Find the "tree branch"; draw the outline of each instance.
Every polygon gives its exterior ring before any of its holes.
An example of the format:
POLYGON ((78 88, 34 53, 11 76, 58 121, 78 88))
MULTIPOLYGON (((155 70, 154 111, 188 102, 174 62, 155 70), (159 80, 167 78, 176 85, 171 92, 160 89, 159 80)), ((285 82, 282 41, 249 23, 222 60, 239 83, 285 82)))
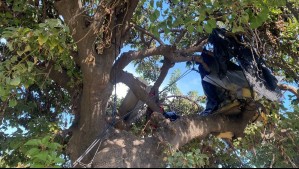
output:
POLYGON ((293 6, 294 4, 288 1, 287 2, 286 7, 287 5, 287 7, 291 12, 297 20, 298 22, 299 20, 299 13, 298 9, 297 9, 294 7, 293 6))
POLYGON ((155 94, 155 100, 158 101, 159 101, 159 94, 158 90, 162 83, 166 77, 170 68, 173 67, 173 63, 171 63, 169 59, 165 58, 164 57, 164 61, 163 64, 161 68, 161 72, 158 78, 151 89, 150 93, 155 94))
POLYGON ((85 19, 87 15, 84 15, 84 10, 83 12, 81 0, 75 0, 77 1, 71 0, 57 0, 59 1, 55 1, 54 5, 60 15, 62 15, 65 22, 69 27, 72 35, 75 41, 75 42, 79 42, 84 37, 85 37, 88 32, 89 31, 84 28, 86 28, 85 23, 85 19))
POLYGON ((120 71, 117 82, 121 82, 127 85, 132 91, 137 98, 145 103, 154 111, 159 112, 161 111, 158 105, 157 105, 152 97, 150 97, 149 93, 146 92, 146 88, 145 88, 143 83, 137 79, 130 73, 122 71, 120 71))
POLYGON ((0 1, 0 12, 2 13, 6 13, 4 12, 10 11, 10 10, 5 1, 0 1))
POLYGON ((119 167, 123 168, 127 167, 134 168, 132 167, 143 168, 158 168, 165 163, 163 159, 166 155, 163 151, 167 148, 169 148, 169 144, 172 145, 172 148, 177 149, 195 138, 202 138, 206 137, 211 133, 221 133, 231 131, 235 137, 243 136, 244 129, 252 118, 256 111, 255 105, 251 103, 245 106, 242 114, 237 116, 232 116, 214 115, 206 117, 200 117, 197 115, 184 116, 174 122, 170 122, 167 118, 166 120, 161 113, 154 113, 151 117, 157 120, 159 126, 153 137, 139 138, 125 131, 115 131, 112 135, 109 140, 105 142, 103 147, 97 154, 92 167, 102 168, 107 167, 115 168, 119 167), (114 151, 107 151, 112 149, 114 151))
MULTIPOLYGON (((128 0, 127 7, 125 12, 126 12, 123 18, 119 18, 119 21, 118 19, 117 23, 121 23, 121 25, 129 25, 129 23, 128 23, 132 17, 135 10, 139 2, 139 0, 128 0)), ((122 35, 125 35, 127 31, 126 29, 123 29, 120 31, 122 35)), ((125 26, 122 27, 125 28, 125 26)))
POLYGON ((212 115, 207 117, 201 117, 196 114, 188 116, 182 116, 181 119, 174 121, 176 122, 171 122, 165 123, 165 121, 160 123, 161 126, 160 129, 155 136, 159 138, 163 142, 167 142, 171 144, 176 149, 184 145, 190 141, 195 138, 205 138, 208 134, 213 133, 217 133, 230 132, 234 133, 234 137, 240 137, 244 135, 243 132, 248 123, 252 118, 256 111, 255 105, 254 103, 250 103, 245 106, 241 115, 237 116, 225 116, 220 114, 216 115, 212 115))
POLYGON ((182 98, 186 99, 187 100, 188 100, 194 104, 198 107, 198 110, 202 109, 201 108, 201 106, 195 101, 189 97, 188 96, 178 95, 172 95, 164 97, 165 99, 173 97, 182 98))
MULTIPOLYGON (((189 48, 185 50, 181 50, 177 53, 176 50, 175 46, 166 45, 147 49, 144 49, 140 51, 131 51, 122 53, 118 60, 115 63, 111 72, 114 72, 114 70, 119 71, 123 70, 131 61, 138 59, 143 59, 143 58, 155 55, 162 55, 172 63, 180 62, 193 61, 203 64, 205 69, 209 70, 208 66, 204 63, 201 57, 194 57, 178 56, 180 53, 193 52, 197 50, 202 50, 202 42, 201 45, 199 45, 193 48, 189 48)), ((111 73, 111 77, 113 77, 115 73, 111 73)), ((110 82, 113 83, 113 81, 110 82)), ((113 79, 115 78, 110 78, 113 79)))
POLYGON ((184 36, 186 34, 187 30, 182 30, 182 32, 180 32, 180 33, 176 38, 174 44, 178 44, 184 36))
POLYGON ((60 86, 66 89, 71 95, 73 92, 73 88, 72 88, 68 85, 67 84, 71 79, 67 74, 66 70, 62 70, 62 72, 59 71, 54 69, 54 67, 55 63, 53 61, 49 61, 49 63, 46 67, 43 63, 43 65, 38 65, 38 68, 46 73, 48 73, 50 79, 51 79, 55 82, 60 86))
POLYGON ((131 61, 138 59, 142 59, 149 56, 158 55, 167 55, 168 53, 172 53, 175 49, 175 47, 173 46, 166 45, 164 46, 155 47, 147 49, 143 49, 139 51, 131 51, 122 53, 118 60, 115 63, 113 67, 113 68, 117 70, 121 70, 125 68, 131 61))
POLYGON ((157 41, 160 45, 165 45, 163 41, 162 40, 158 38, 154 35, 148 31, 139 26, 135 24, 131 23, 134 28, 143 33, 151 37, 157 41))
POLYGON ((195 45, 185 49, 178 50, 175 52, 179 53, 186 54, 191 54, 195 52, 201 52, 203 49, 204 44, 206 44, 208 40, 207 37, 204 37, 198 41, 195 45))
POLYGON ((286 90, 294 94, 297 98, 298 100, 299 98, 298 88, 297 90, 295 87, 285 84, 278 84, 278 87, 282 90, 286 90))

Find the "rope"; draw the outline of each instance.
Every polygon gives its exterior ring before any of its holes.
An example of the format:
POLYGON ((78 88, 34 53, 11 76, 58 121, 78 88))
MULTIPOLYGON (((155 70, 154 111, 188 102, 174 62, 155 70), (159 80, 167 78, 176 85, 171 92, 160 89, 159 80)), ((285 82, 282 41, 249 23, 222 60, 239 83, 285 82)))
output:
POLYGON ((171 86, 184 77, 192 71, 192 69, 189 69, 187 70, 178 78, 167 86, 162 90, 158 93, 160 94, 164 91, 169 87, 171 86))
MULTIPOLYGON (((116 115, 117 99, 116 84, 116 79, 117 81, 116 74, 116 68, 114 68, 114 90, 115 88, 114 93, 114 103, 112 111, 112 118, 113 116, 112 123, 116 122, 115 121, 116 115)), ((115 36, 114 41, 115 45, 113 46, 115 47, 114 54, 114 60, 115 62, 117 57, 116 52, 116 45, 117 47, 116 40, 116 28, 114 28, 114 32, 115 36)))
MULTIPOLYGON (((79 158, 74 162, 72 166, 75 167, 79 164, 83 167, 87 166, 91 166, 91 162, 92 163, 101 144, 101 142, 98 146, 97 150, 90 163, 88 164, 87 165, 82 163, 81 161, 94 147, 99 141, 101 141, 108 132, 108 130, 112 128, 118 122, 135 110, 137 108, 136 106, 133 110, 127 113, 123 116, 119 120, 115 121, 115 118, 112 123, 108 125, 104 131, 99 135, 96 138, 91 144, 79 158)), ((178 78, 174 81, 168 85, 162 90, 159 93, 159 94, 166 90, 168 88, 175 83, 184 77, 192 71, 192 69, 188 69, 178 78)), ((153 96, 151 96, 147 101, 155 97, 153 96)), ((140 107, 143 106, 142 104, 140 107)), ((116 94, 116 89, 115 92, 116 94)))

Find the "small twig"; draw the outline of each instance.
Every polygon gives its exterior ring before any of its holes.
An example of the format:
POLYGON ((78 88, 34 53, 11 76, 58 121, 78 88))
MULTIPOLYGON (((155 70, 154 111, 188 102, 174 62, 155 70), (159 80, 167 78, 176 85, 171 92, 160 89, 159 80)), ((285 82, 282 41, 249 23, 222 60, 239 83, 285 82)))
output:
POLYGON ((270 165, 269 168, 273 168, 273 166, 275 162, 275 154, 273 154, 273 157, 270 165))
POLYGON ((136 30, 137 28, 137 30, 142 32, 147 35, 153 38, 161 44, 159 45, 165 45, 163 41, 160 39, 156 37, 154 36, 156 35, 154 35, 148 31, 139 26, 135 24, 131 23, 136 30))
POLYGON ((166 96, 165 99, 168 98, 175 97, 182 98, 188 100, 194 104, 198 107, 198 111, 200 109, 200 105, 195 101, 187 96, 179 95, 169 95, 171 96, 166 96))
POLYGON ((184 36, 187 31, 185 30, 183 30, 176 38, 175 42, 174 43, 174 44, 178 44, 184 36))
POLYGON ((49 80, 49 75, 52 70, 53 66, 54 65, 48 65, 51 66, 48 72, 47 74, 46 72, 45 79, 42 84, 41 87, 42 89, 44 85, 47 80, 48 78, 49 80))
POLYGON ((283 156, 287 158, 287 159, 291 164, 293 168, 298 168, 298 167, 292 160, 285 152, 284 148, 281 146, 278 148, 280 149, 283 156))

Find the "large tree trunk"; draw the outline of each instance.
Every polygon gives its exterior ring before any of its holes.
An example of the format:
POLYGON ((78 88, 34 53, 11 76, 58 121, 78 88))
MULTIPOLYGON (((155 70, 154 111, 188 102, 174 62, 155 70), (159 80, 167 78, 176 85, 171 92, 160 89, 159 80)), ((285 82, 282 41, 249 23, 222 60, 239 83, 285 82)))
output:
MULTIPOLYGON (((112 93, 114 77, 111 77, 113 63, 122 45, 129 34, 127 32, 129 28, 127 23, 131 18, 139 1, 135 0, 120 1, 118 0, 100 1, 94 15, 90 19, 90 13, 87 12, 81 0, 76 1, 72 0, 59 0, 55 2, 55 7, 59 14, 63 16, 63 21, 69 26, 72 37, 77 46, 76 56, 73 56, 74 60, 81 70, 83 79, 83 88, 80 94, 80 104, 76 110, 77 122, 72 129, 72 137, 68 144, 68 151, 73 162, 81 155, 96 138, 99 134, 103 132, 107 126, 106 117, 105 117, 108 100, 112 93)), ((84 159, 82 162, 89 162, 93 154, 91 151, 84 159)))
MULTIPOLYGON (((83 74, 83 87, 82 94, 80 100, 81 101, 80 106, 78 117, 78 124, 74 128, 72 132, 72 137, 68 145, 68 151, 72 160, 75 161, 88 147, 96 138, 100 133, 104 131, 107 126, 106 117, 106 109, 109 98, 112 93, 113 86, 110 82, 110 73, 112 65, 114 58, 109 55, 105 53, 100 56, 92 52, 88 48, 82 52, 82 55, 88 55, 87 60, 84 61, 81 67, 83 74)), ((84 159, 82 162, 87 162, 91 159, 92 153, 91 151, 84 159)), ((109 53, 113 53, 113 48, 112 48, 106 52, 109 53)))

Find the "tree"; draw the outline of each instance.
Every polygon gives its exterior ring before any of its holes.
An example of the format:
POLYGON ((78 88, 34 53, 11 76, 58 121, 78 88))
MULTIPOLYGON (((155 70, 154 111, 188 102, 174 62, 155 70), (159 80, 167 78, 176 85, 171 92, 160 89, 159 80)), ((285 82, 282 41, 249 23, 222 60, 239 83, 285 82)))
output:
MULTIPOLYGON (((161 167, 164 155, 163 151, 169 143, 175 148, 179 148, 195 138, 205 138, 211 133, 231 131, 237 136, 243 136, 243 131, 255 113, 250 108, 256 105, 248 104, 244 114, 237 118, 230 118, 221 115, 214 117, 201 118, 194 115, 187 116, 174 123, 159 123, 161 126, 154 137, 139 138, 124 130, 117 130, 112 127, 106 112, 114 84, 121 82, 127 85, 138 99, 146 103, 150 111, 161 112, 157 99, 159 97, 158 90, 169 70, 175 63, 193 61, 202 62, 199 57, 192 57, 202 50, 206 43, 208 34, 217 26, 223 26, 235 33, 245 35, 277 75, 285 76, 288 83, 298 82, 298 10, 298 2, 294 0, 284 1, 279 0, 215 1, 206 0, 200 1, 186 0, 182 1, 126 0, 83 0, 73 1, 69 0, 15 1, 0 1, 1 21, 0 35, 7 41, 2 44, 0 74, 1 120, 4 125, 21 126, 28 132, 24 134, 18 130, 19 137, 24 139, 13 148, 13 152, 0 152, 6 156, 22 161, 28 158, 39 159, 29 164, 36 167, 42 164, 49 166, 60 162, 59 153, 49 155, 48 150, 57 150, 61 148, 52 141, 67 142, 67 153, 73 162, 79 158, 100 133, 110 133, 94 158, 95 148, 83 159, 82 163, 88 163, 93 159, 93 167, 161 167), (146 79, 155 82, 150 92, 156 94, 154 100, 146 91, 142 82, 123 70, 130 62, 135 62, 146 79), (62 112, 71 112, 75 117, 72 127, 64 133, 60 132, 56 121, 62 112), (135 50, 119 53, 124 46, 129 46, 135 50), (70 136, 70 140, 65 140, 64 135, 70 136), (26 152, 26 156, 21 156, 22 152, 26 152), (45 155, 39 158, 42 151, 45 155)), ((289 89, 298 96, 298 92, 283 84, 281 89, 289 89)), ((15 143, 15 139, 1 134, 15 143)), ((9 159, 8 165, 16 165, 9 159)), ((159 114, 154 114, 155 117, 159 119, 159 114)), ((6 142, 2 147, 9 147, 6 142)))

